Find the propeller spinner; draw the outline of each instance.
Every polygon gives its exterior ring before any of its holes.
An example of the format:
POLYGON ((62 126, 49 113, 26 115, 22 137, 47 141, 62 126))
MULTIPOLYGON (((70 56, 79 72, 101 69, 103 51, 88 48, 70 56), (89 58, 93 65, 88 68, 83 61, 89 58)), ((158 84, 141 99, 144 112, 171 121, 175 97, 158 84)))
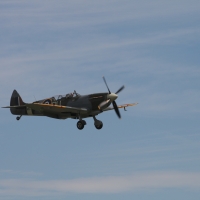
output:
POLYGON ((121 89, 120 87, 116 93, 111 93, 111 92, 107 84, 105 77, 103 77, 103 79, 107 88, 109 93, 107 97, 112 101, 112 104, 116 113, 119 118, 121 118, 121 114, 120 113, 117 105, 115 101, 118 97, 118 95, 117 94, 121 92, 125 87, 126 86, 122 86, 121 89))

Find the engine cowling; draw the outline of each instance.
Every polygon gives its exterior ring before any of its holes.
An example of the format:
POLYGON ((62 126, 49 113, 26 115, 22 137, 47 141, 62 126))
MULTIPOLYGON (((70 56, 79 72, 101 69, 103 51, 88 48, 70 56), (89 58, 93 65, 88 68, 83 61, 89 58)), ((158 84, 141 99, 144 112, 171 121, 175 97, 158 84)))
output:
POLYGON ((105 101, 103 101, 103 102, 99 104, 98 108, 101 110, 105 109, 106 108, 111 104, 111 100, 109 99, 105 101))

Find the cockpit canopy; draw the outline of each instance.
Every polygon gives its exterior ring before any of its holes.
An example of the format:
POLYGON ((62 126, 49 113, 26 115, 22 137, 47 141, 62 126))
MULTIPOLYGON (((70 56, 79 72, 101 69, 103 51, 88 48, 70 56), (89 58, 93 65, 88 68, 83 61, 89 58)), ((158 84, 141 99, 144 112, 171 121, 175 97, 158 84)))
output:
POLYGON ((76 93, 76 91, 72 92, 74 93, 70 93, 63 95, 56 95, 49 98, 34 102, 36 103, 51 104, 59 104, 57 103, 62 101, 58 101, 64 98, 69 99, 75 98, 75 99, 81 96, 79 95, 81 94, 76 93))
POLYGON ((62 98, 75 98, 80 96, 80 94, 78 94, 75 90, 73 93, 69 93, 65 95, 56 95, 51 98, 54 98, 56 101, 62 98))

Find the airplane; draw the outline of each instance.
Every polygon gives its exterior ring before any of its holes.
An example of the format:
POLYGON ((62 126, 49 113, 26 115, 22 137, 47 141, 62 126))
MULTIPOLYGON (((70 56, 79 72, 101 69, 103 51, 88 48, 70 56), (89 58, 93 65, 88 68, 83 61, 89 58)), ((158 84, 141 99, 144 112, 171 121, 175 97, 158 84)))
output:
POLYGON ((101 129, 103 126, 103 122, 95 118, 97 117, 95 116, 105 111, 113 110, 114 109, 118 117, 121 118, 121 115, 118 108, 123 108, 126 112, 126 107, 133 106, 137 105, 139 103, 125 104, 118 106, 115 101, 118 97, 117 94, 121 92, 125 87, 123 86, 118 89, 116 93, 111 93, 106 81, 105 77, 102 77, 108 90, 108 93, 97 93, 86 95, 80 95, 75 91, 71 93, 63 95, 58 95, 54 96, 30 103, 24 103, 21 97, 15 89, 13 92, 10 101, 10 106, 2 107, 3 108, 10 108, 11 113, 14 115, 20 115, 15 118, 19 121, 22 116, 44 116, 57 119, 68 119, 66 118, 78 119, 77 126, 78 130, 82 130, 86 124, 84 118, 93 117, 94 121, 94 125, 97 129, 101 129), (109 106, 112 104, 112 107, 109 106))

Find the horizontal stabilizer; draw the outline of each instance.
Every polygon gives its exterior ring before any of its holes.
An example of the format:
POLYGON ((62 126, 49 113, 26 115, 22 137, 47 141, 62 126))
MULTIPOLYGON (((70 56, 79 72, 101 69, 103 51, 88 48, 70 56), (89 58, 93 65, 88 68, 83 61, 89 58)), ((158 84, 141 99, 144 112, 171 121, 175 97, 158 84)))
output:
POLYGON ((4 108, 25 108, 26 106, 27 105, 22 105, 20 106, 11 106, 1 107, 4 108))

